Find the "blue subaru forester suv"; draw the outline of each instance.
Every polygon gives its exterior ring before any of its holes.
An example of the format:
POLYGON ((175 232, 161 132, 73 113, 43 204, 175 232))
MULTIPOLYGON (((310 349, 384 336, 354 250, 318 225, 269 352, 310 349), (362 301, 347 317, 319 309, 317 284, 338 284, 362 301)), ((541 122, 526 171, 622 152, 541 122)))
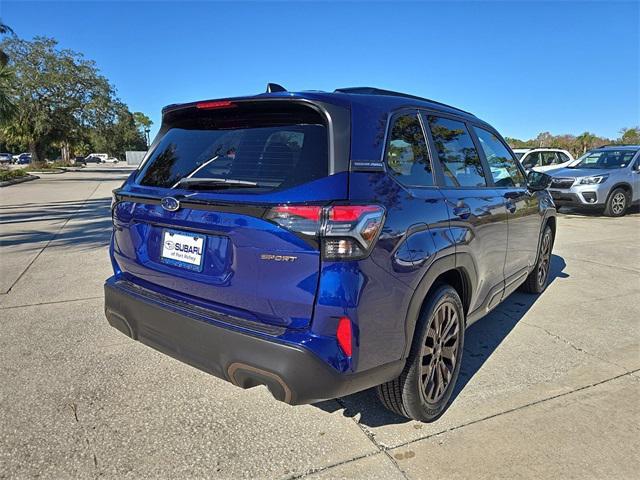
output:
POLYGON ((382 403, 397 414, 423 421, 432 421, 443 412, 451 396, 460 367, 466 327, 489 312, 518 287, 537 294, 546 288, 556 225, 555 207, 547 190, 548 176, 535 172, 527 177, 509 147, 492 127, 468 112, 423 98, 374 88, 347 88, 329 92, 291 93, 272 83, 266 93, 253 96, 173 105, 164 108, 161 129, 142 164, 114 194, 111 257, 114 273, 105 283, 105 313, 110 324, 130 337, 245 389, 265 384, 276 399, 292 404, 312 403, 376 386, 382 403))

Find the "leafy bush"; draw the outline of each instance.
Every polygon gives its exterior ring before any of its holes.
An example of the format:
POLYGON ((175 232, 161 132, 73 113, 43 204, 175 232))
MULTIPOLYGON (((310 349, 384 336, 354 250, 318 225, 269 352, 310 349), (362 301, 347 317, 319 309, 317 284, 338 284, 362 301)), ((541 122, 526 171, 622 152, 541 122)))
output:
POLYGON ((23 169, 10 170, 8 169, 0 169, 0 181, 6 181, 11 180, 16 178, 20 178, 28 175, 26 171, 23 169))

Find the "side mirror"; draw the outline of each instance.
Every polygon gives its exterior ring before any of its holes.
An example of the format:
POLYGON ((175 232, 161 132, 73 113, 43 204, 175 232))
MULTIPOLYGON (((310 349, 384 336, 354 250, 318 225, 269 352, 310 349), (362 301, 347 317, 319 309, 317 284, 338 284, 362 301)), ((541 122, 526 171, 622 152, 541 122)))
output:
POLYGON ((551 176, 544 173, 533 170, 528 172, 527 181, 527 188, 531 191, 541 191, 546 189, 550 186, 552 178, 551 176))

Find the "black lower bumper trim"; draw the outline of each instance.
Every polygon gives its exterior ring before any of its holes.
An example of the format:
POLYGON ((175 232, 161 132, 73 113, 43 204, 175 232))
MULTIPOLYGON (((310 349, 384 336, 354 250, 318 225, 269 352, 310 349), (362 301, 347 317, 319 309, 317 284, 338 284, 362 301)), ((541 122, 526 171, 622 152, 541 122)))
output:
POLYGON ((308 349, 276 342, 196 319, 181 311, 132 293, 118 287, 118 282, 110 278, 105 285, 105 315, 112 326, 128 336, 164 353, 243 388, 265 384, 276 399, 292 404, 304 404, 344 396, 388 381, 400 374, 404 365, 403 360, 354 374, 339 374, 308 349))

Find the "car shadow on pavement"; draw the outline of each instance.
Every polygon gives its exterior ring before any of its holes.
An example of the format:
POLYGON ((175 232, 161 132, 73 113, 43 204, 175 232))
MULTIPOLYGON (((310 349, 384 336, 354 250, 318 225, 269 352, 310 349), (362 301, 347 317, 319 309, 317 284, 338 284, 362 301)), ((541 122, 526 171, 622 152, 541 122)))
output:
MULTIPOLYGON (((485 317, 468 327, 465 333, 465 342, 460 373, 450 401, 452 403, 493 353, 500 345, 540 296, 523 293, 515 292, 485 317)), ((343 415, 347 417, 359 417, 359 423, 365 426, 372 427, 405 423, 410 420, 393 413, 384 408, 378 400, 375 388, 371 388, 342 398, 317 403, 313 406, 331 413, 344 408, 343 415)), ((557 255, 553 254, 551 259, 549 285, 558 278, 566 278, 570 276, 564 272, 566 264, 563 258, 557 255)))
MULTIPOLYGON (((597 210, 562 206, 558 208, 558 213, 577 217, 593 218, 593 217, 606 219, 610 219, 615 220, 615 218, 605 216, 601 210, 597 210)), ((625 215, 628 216, 638 216, 640 213, 640 205, 631 205, 625 215)))
POLYGON ((53 241, 57 245, 72 246, 78 248, 92 248, 98 246, 108 245, 112 229, 110 214, 111 197, 100 198, 81 201, 72 201, 50 202, 41 204, 33 203, 0 207, 0 227, 3 231, 0 235, 0 246, 4 247, 20 245, 24 250, 42 248, 41 242, 53 241))

